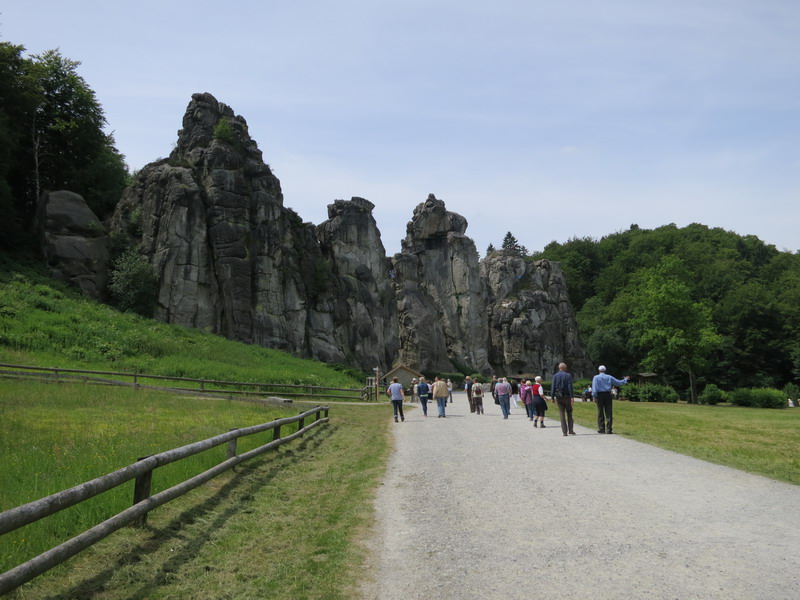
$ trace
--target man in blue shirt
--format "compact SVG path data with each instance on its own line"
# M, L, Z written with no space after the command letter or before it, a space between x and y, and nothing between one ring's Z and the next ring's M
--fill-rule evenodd
M559 364L559 370L553 377L551 385L551 393L558 406L563 436L575 435L573 419L573 405L574 399L573 380L571 374L566 371L567 365L563 362Z
M403 407L404 397L403 385L399 383L399 377L393 377L392 382L388 387L386 391L387 395L390 397L393 408L394 418L394 422L398 422L398 413L402 421L404 421Z
M613 386L620 386L628 383L630 378L626 376L621 380L614 377L606 373L606 367L602 365L598 367L598 374L593 377L592 384L592 394L597 404L598 416L598 433L603 434L613 434L612 425L612 395L611 390Z

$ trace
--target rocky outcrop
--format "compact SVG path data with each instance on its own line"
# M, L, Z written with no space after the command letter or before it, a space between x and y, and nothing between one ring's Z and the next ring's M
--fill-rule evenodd
M391 267L372 213L374 205L365 199L354 197L350 201L338 200L328 206L328 220L317 227L317 234L323 256L332 269L330 307L337 347L344 353L349 364L359 365L368 372L376 366L384 372L394 363L399 346L398 327Z
M142 168L116 208L109 227L117 239L124 239L151 262L159 279L157 319L211 331L236 340L279 349L330 363L346 363L370 372L375 366L384 371L401 362L423 371L515 374L519 371L552 372L554 362L580 360L577 330L560 271L555 264L527 264L520 258L492 256L481 265L473 241L466 235L467 221L432 195L415 209L399 254L388 260L372 212L375 205L362 198L334 201L328 208L328 220L315 227L284 206L280 183L263 160L256 143L249 136L245 120L209 94L195 94L186 112L176 147L168 158Z
M42 194L37 212L36 226L40 241L41 251L55 278L79 288L85 296L95 299L104 299L107 280L109 254L107 230L88 206L80 195L67 191L58 191Z
M418 369L444 372L489 372L485 287L479 273L479 257L473 241L465 235L467 222L464 217L446 210L444 202L431 194L425 202L416 207L400 252L392 258L396 275L397 305L401 342L399 362L411 365L418 365Z
M542 375L547 378L556 371L559 362L566 362L571 373L577 377L588 376L594 372L592 366L579 342L576 318L569 299L567 285L559 264L544 260L530 262L517 254L499 251L492 253L481 262L481 271L488 287L487 310L489 333L490 361L495 371L509 375L524 374Z
M294 212L285 208L279 181L263 161L260 150L248 134L246 122L209 94L195 94L186 112L176 147L168 159L145 167L125 193L112 218L112 230L131 235L143 254L150 259L160 279L157 318L191 327L203 328L237 340L285 350L335 363L344 359L334 340L331 316L315 314L313 305L323 293L326 275L314 225L304 224Z

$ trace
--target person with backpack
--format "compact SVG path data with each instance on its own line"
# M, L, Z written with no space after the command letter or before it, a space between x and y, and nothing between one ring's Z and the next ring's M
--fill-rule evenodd
M425 377L421 377L417 385L417 394L422 407L424 416L427 417L427 406L429 397L430 387L426 381Z
M474 412L477 414L484 414L483 401L483 392L482 385L477 378L475 379L472 387L472 393L475 410Z
M573 405L574 399L573 380L571 374L567 372L567 365L563 362L559 364L559 371L553 376L552 383L552 396L558 406L563 436L575 435L573 420Z

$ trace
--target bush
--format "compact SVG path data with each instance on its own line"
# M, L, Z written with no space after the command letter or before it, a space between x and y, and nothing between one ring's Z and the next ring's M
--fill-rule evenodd
M675 403L679 400L679 396L675 389L670 386L657 384L628 384L621 387L620 396L623 399L634 402L652 402Z
M154 312L158 289L158 280L152 267L146 259L134 250L128 250L120 256L114 264L110 277L109 289L114 305L121 310L133 312L145 317L152 317Z
M783 408L787 406L786 400L783 392L778 390L767 388L737 388L732 394L731 400L734 405L741 406L767 408Z
M712 383L706 385L699 397L700 404L716 405L722 402L726 402L727 394L716 385Z

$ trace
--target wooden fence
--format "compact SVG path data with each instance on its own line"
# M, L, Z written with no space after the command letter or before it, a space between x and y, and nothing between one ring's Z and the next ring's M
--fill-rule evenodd
M296 397L319 399L333 399L355 401L365 401L371 399L371 391L368 387L360 388L341 388L306 385L240 382L235 382L133 373L40 367L0 363L0 377L34 378L42 378L54 381L79 381L85 383L152 389L168 390L183 393L195 393L225 395L260 395L276 393L289 398ZM171 385L145 385L143 381L179 382L192 383L198 387L183 387Z
M180 496L239 464L301 436L318 425L329 422L329 406L318 406L298 415L232 431L178 448L144 458L135 463L100 477L46 497L0 513L0 536L51 515L135 479L133 502L132 506L75 537L0 575L0 595L5 594L68 559L128 524L144 525L148 512ZM181 483L151 496L150 487L153 469L194 455L227 442L227 459L216 466ZM270 442L240 455L235 454L238 438L270 430L274 433ZM281 435L281 427L298 422L297 431L285 437ZM305 419L313 416L313 421L306 425Z

